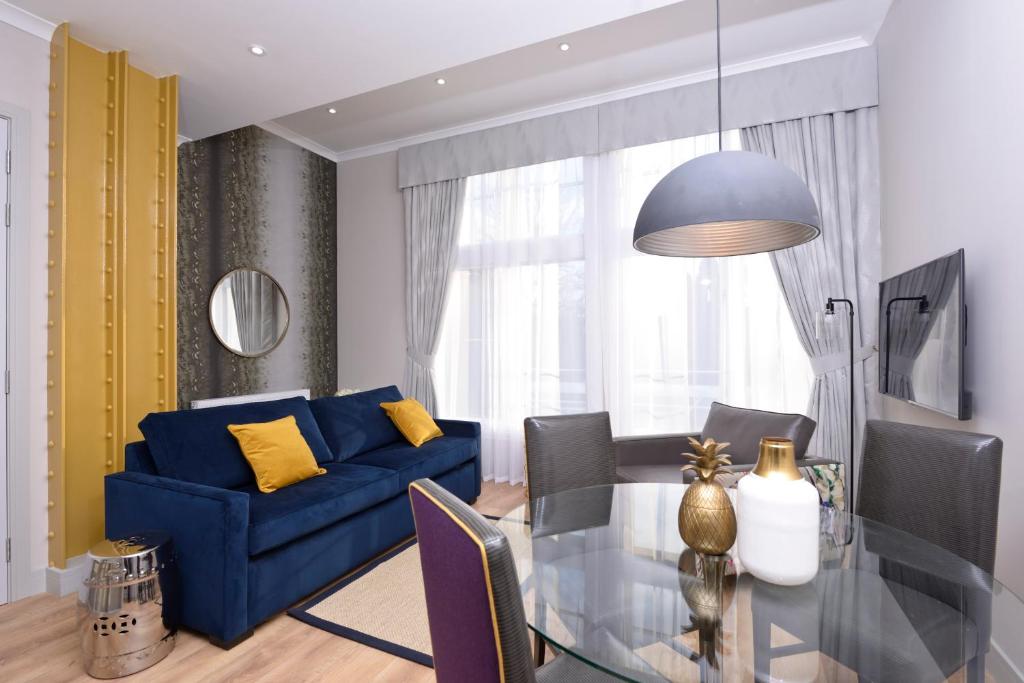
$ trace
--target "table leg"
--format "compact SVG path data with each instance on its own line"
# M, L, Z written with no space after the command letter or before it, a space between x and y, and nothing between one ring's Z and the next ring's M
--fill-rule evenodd
M544 640L539 633L535 631L534 634L534 663L537 668L544 664L546 644Z

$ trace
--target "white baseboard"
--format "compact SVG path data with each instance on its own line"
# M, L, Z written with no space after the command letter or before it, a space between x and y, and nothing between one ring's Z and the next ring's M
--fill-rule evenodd
M46 591L54 596L62 597L78 591L84 580L89 576L90 566L87 556L83 554L75 557L69 558L65 569L50 567L46 569Z
M1024 682L1024 672L1014 663L1012 659L998 643L994 638L991 642L992 649L998 657L998 659L990 656L986 658L986 670L992 673L996 680L1003 681L1009 681L1014 680Z

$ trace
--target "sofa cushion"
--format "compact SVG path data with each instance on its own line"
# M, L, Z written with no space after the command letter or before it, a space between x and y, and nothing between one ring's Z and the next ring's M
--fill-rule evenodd
M803 458L816 426L816 421L803 415L778 413L730 406L714 401L701 433L702 439L712 438L719 442L729 442L730 446L726 449L734 465L754 465L758 460L760 439L766 435L793 439L796 459Z
M256 555L334 523L395 496L400 492L397 473L387 469L343 463L325 463L326 474L308 479L270 493L261 493L255 483L237 488L250 495L249 555Z
M416 448L404 440L351 458L348 463L384 468L398 472L400 488L404 490L415 479L434 477L476 457L478 450L478 443L475 438L463 437L441 436Z
M271 421L292 415L318 463L324 463L332 460L331 452L323 438L306 399L298 396L274 401L227 405L201 409L150 413L139 424L159 475L190 482L222 488L234 488L254 481L253 471L243 455L237 441L227 429L227 425Z
M310 406L326 442L336 461L340 462L359 454L399 441L404 443L404 439L379 403L401 401L402 397L397 387L392 386L341 396L324 397L311 401Z

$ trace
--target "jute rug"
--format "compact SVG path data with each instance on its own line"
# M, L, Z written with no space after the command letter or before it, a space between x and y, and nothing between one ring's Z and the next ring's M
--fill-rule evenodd
M382 556L330 589L299 606L288 610L288 614L315 627L427 666L432 666L432 653L418 546L414 539Z
M433 666L428 620L418 546L414 538L382 556L326 591L315 596L305 603L286 611L289 615L315 627L427 666ZM490 520L500 519L487 515Z

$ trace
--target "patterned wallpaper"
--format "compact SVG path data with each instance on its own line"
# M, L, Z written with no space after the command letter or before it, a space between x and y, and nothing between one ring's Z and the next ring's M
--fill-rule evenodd
M336 164L253 125L201 140L185 143L178 147L178 401L183 409L194 399L303 388L309 388L314 397L335 392L337 373L336 245ZM218 280L227 272L242 267L261 269L279 281L289 302L290 324L284 340L275 350L260 358L243 358L222 347L211 331L208 315L209 296Z

